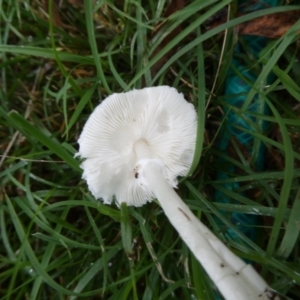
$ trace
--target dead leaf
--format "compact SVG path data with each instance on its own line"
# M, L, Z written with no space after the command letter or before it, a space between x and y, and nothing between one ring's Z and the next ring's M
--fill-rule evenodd
M285 34L299 19L300 15L300 10L298 11L293 11L281 13L278 13L261 17L241 24L238 27L238 34L250 35L261 36L269 38L279 38Z
M292 11L268 15L251 20L243 23L237 26L237 31L239 35L245 35L262 36L268 38L279 38L285 34L299 19L300 15L300 10L295 10L297 11ZM219 26L227 21L225 16L222 17L210 24L209 23L209 27L212 28ZM240 17L245 14L239 14Z

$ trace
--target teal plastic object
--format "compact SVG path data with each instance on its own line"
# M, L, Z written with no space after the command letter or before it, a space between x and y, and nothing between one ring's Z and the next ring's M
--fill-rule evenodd
M269 114L268 108L257 93L245 111L241 113L241 109L253 84L257 78L256 69L261 69L262 66L256 65L249 66L249 60L245 59L247 55L245 48L255 59L255 61L258 65L258 55L268 42L268 38L253 36L241 36L238 43L235 48L231 66L228 72L225 84L225 98L226 104L223 108L226 118L221 128L217 147L219 151L228 155L228 145L233 139L245 149L246 149L250 157L253 157L253 149L254 139L253 135L246 132L243 129L253 132L258 130L265 133L268 124L248 114L247 111L260 114ZM251 239L255 239L255 226L257 223L257 216L255 215L240 213L231 213L223 212L230 221L244 234ZM236 167L223 158L219 157L218 162L221 169L217 172L216 180L220 180L230 178L230 174L236 174ZM251 1L239 1L239 7L245 12L276 6L278 1L266 0L258 2L254 5L245 7ZM254 171L264 171L266 150L264 144L261 143L255 156L255 160L250 163ZM232 199L219 190L216 190L214 200L221 203L237 203L236 200ZM239 182L222 184L221 186L226 189L232 191L239 191L240 187ZM238 241L239 239L235 231L231 229L227 229L226 233L227 237ZM274 79L273 75L269 75L266 83L270 84Z

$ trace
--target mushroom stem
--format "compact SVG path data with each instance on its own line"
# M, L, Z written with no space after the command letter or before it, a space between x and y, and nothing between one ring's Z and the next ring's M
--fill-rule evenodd
M202 265L225 299L236 300L264 299L264 294L268 287L266 283L253 268L252 266L248 265L233 253L198 219L194 215L185 203L181 199L166 180L162 173L162 166L158 164L155 160L150 159L144 160L138 162L139 166L139 176L143 177L143 181L147 183L149 188L155 195L160 203L163 210L171 223L176 229L183 240L193 253L197 259Z

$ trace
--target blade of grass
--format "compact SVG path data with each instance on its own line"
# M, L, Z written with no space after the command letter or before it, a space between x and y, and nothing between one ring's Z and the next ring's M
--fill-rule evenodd
M214 300L216 299L216 296L212 288L212 285L207 275L202 267L196 259L192 253L191 255L191 263L192 275L193 285L195 288L195 292L197 299Z
M300 189L299 189L295 199L292 207L291 212L286 228L284 236L278 249L278 251L277 255L278 255L286 259L289 257L292 251L296 246L298 241L300 226L300 218L299 214L300 210Z
M72 87L75 92L80 96L82 96L82 91L73 79L67 72L59 57L57 53L54 35L54 27L53 22L54 18L53 13L53 7L54 5L53 0L49 0L48 4L49 18L49 26L50 38L52 46L52 49L54 53L55 58L60 70L66 79Z
M157 79L168 67L182 56L195 47L200 43L205 41L215 35L225 30L238 25L242 23L258 17L268 15L274 13L300 9L296 6L286 6L284 7L277 7L265 9L253 12L229 21L224 24L217 27L206 32L199 37L195 39L182 48L167 61L161 69L157 73L155 77L152 79L152 85ZM149 65L139 72L136 75L128 85L129 87L132 86L138 77L142 76L146 69L150 68L173 47L175 42L178 37L173 40L173 43L170 43L165 47L154 57L149 61ZM217 11L222 8L222 4L218 9L214 8L211 12L201 16L203 18L203 22ZM227 5L229 2L222 2L223 6Z
M127 85L120 75L117 71L114 65L112 55L113 55L113 51L112 51L115 46L114 43L110 46L110 48L108 52L108 60L110 68L111 71L115 79L119 84L123 90L125 90L127 89Z
M46 248L41 262L41 266L46 270L53 255L55 248L56 244L54 243L48 243L47 247ZM39 295L39 290L43 282L43 279L40 275L39 277L35 279L33 286L31 291L30 298L32 300L38 299ZM67 208L62 212L61 217L63 219L65 219L69 211L69 207L65 207ZM55 232L60 233L63 227L63 226L59 224L55 227Z
M111 218L116 221L120 221L121 217L120 215L120 211L103 204L99 201L95 201L91 196L87 195L87 199L89 199L89 201L83 200L72 200L62 201L51 204L46 207L42 208L42 212L50 210L54 210L57 208L64 206L81 206L94 208L98 210L98 212Z
M144 26L139 24L142 22L142 13L138 8L136 11L136 18L139 22L137 25L136 34L137 32L137 36L136 43L137 41L136 48L136 62L137 70L139 70L143 69L143 58L145 50L145 47L144 42L145 42L144 38L145 34L144 30ZM135 88L136 88L140 89L142 85L142 77L138 78L135 84ZM139 5L141 4L139 1Z
M199 163L202 152L203 146L205 128L205 107L206 103L205 94L205 76L203 70L205 69L204 64L204 58L202 45L200 42L197 46L197 69L198 71L197 76L198 80L197 85L198 90L197 97L198 98L197 107L198 118L197 125L197 132L195 152L192 164L189 173L189 175L194 172ZM197 38L201 35L200 29L198 27L197 32Z
M32 236L34 236L37 238L44 239L42 240L53 242L54 244L73 247L78 248L94 250L99 250L99 247L94 245L90 245L83 243L75 241L65 236L60 234L47 224L42 221L35 212L34 212L29 208L27 203L22 199L18 198L13 199L16 201L16 205L20 207L25 214L32 220L34 219L35 223L42 229L46 231L49 235L44 234L40 232L33 233ZM58 223L60 225L64 225L65 221L60 220ZM71 227L69 226L69 228L73 228Z
M107 252L105 248L105 245L100 231L97 227L96 223L89 210L88 207L84 207L90 223L93 230L97 239L102 252L103 268L103 283L102 287L103 289L102 296L104 296L105 291L107 283L108 271L108 262L111 258ZM112 255L112 258L116 253L115 251ZM73 290L79 292L81 292L78 290ZM84 283L82 282L80 283L82 284ZM78 283L77 288L79 284L79 283Z
M295 24L282 39L281 43L279 45L276 49L271 57L269 57L267 62L262 71L257 78L256 81L249 92L248 93L247 97L241 109L244 111L246 110L256 93L263 89L262 84L264 82L274 66L275 66L278 60L282 55L287 48L295 38L294 34L289 34L289 33L294 31L297 26L297 24ZM298 27L300 24L300 22L298 22Z
M94 24L93 11L93 1L87 0L85 0L84 3L85 17L86 23L89 42L91 49L94 61L97 71L97 75L105 89L108 94L111 94L111 91L106 80L106 78L103 71L102 66L101 58L99 58L96 40Z
M121 203L120 209L121 213L121 233L123 246L126 253L129 259L133 253L132 246L132 230L128 212L127 204L125 203Z
M30 46L8 45L0 45L0 52L4 53L17 54L29 56L34 56L44 58L54 59L58 57L60 61L77 63L84 65L94 65L94 61L93 57L87 56L82 56L75 54L67 52L62 51L59 49L57 49L56 55L52 49ZM103 52L98 54L98 58L96 59L104 58L108 56L108 52ZM115 54L119 52L119 50L116 50L110 54Z
M129 20L135 23L136 23L137 26L140 26L148 29L153 30L153 27L149 25L148 25L143 22L138 18L134 18L127 14L123 11L120 10L115 6L111 3L107 2L106 4L119 14L121 16L128 19ZM136 10L141 12L142 14L143 8L140 3L136 2L132 2L131 4L133 4L137 6L137 8Z
M280 115L273 104L266 98L265 99L273 114L277 121L280 128L283 140L284 153L285 157L285 166L283 184L281 189L280 198L278 205L278 210L273 224L273 228L270 236L269 241L266 252L267 256L271 257L275 249L279 236L280 230L284 216L285 210L287 207L288 202L293 179L293 175L291 171L294 169L294 160L293 149L291 141L286 127L283 123Z
M280 80L282 83L292 96L300 102L300 89L296 82L287 74L287 72L282 70L278 67L274 66L272 70Z
M84 288L88 285L92 278L94 278L102 269L107 268L108 263L112 258L116 256L116 255L121 249L120 245L119 247L113 247L115 248L108 250L105 257L103 257L99 258L87 272L81 277L73 291L79 294ZM78 298L77 296L72 296L68 299L70 300L74 300ZM102 294L104 294L105 285L103 288Z
M67 289L60 285L55 281L52 278L44 269L42 265L39 262L26 236L23 226L20 221L18 216L15 211L13 206L8 196L6 195L5 194L5 198L8 208L9 212L13 218L12 219L14 226L20 241L28 258L29 259L33 269L52 287L58 291L67 295L77 295L77 293L75 293Z
M83 95L77 105L75 110L72 115L68 123L67 124L65 134L67 134L77 121L82 111L90 100L98 84L99 83L96 83L88 89Z
M43 145L50 149L50 150L62 159L71 167L78 172L82 172L77 161L66 151L58 144L51 139L45 135L39 130L32 125L19 114L13 111L8 114L9 119L13 121L12 125L26 136L27 134L33 137Z

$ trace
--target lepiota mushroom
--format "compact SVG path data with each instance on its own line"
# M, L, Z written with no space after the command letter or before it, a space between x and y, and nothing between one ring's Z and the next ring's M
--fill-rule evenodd
M193 159L195 146L197 117L194 106L186 101L182 94L178 93L176 89L166 86L159 86L112 95L98 105L87 121L79 138L79 151L77 155L84 159L81 165L83 175L93 196L107 204L114 202L119 206L123 202L135 206L140 206L156 197L166 215L181 237L202 265L225 299L235 300L250 299L268 299L269 290L267 284L250 265L248 265L235 255L203 224L194 215L173 189L177 184L177 177L187 175Z

